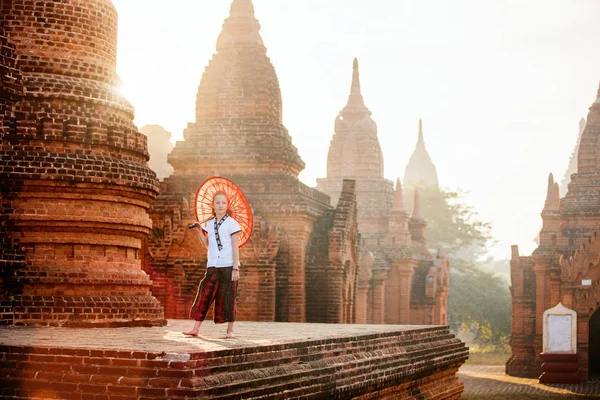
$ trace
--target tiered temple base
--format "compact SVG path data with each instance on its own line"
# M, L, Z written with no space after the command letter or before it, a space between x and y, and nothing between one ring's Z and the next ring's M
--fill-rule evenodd
M191 321L171 320L166 327L76 329L70 328L0 327L0 398L105 399L149 399L153 398L244 399L460 399L464 385L457 380L456 372L468 356L468 349L442 326L346 325L237 322L236 327L237 339L224 339L225 326L206 321L198 338L185 338L180 332L191 327Z
M539 378L539 383L550 384L579 384L581 380L579 373L578 354L564 354L542 353L539 355L543 361L542 368L543 372Z

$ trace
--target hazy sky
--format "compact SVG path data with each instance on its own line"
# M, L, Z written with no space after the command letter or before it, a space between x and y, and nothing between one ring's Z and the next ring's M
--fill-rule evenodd
M256 16L262 26L261 34L279 78L283 99L284 123L307 166L299 178L312 187L318 177L325 177L327 154L336 115L345 106L350 87L353 57L359 58L363 96L379 129L379 138L384 154L386 179L400 178L416 143L419 117L423 119L426 146L437 168L441 187L467 191L466 201L477 209L482 220L492 222L493 234L499 243L490 253L499 258L510 258L510 244L518 244L524 256L536 248L533 239L539 231L549 172L561 181L577 138L579 119L587 116L588 108L595 99L600 79L600 0L399 0L254 0ZM216 39L229 12L230 0L170 0L167 7L165 0L113 0L119 12L119 49L118 72L123 81L122 92L135 105L137 125L160 124L173 133L173 140L180 140L186 123L194 121L196 91L205 67L215 51Z

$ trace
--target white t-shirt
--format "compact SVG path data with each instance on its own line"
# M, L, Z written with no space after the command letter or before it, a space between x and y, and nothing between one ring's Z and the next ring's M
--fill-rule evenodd
M209 220L202 228L208 235L207 267L228 267L233 266L233 258L232 235L242 230L238 222L233 218L228 216L222 223L218 229L220 241L222 246L221 250L219 250L215 232L215 218Z

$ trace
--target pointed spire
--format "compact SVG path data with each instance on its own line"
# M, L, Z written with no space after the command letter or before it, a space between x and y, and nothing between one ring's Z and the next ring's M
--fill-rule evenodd
M403 200L403 196L401 182L399 178L397 178L396 185L394 200L393 210L403 211L405 210L405 206Z
M555 206L557 210L560 208L560 187L558 183L556 181L554 184L554 191L553 193L554 197L553 201Z
M225 21L223 25L223 29L217 41L217 51L237 45L241 45L245 46L252 45L257 45L264 48L264 44L259 33L260 29L260 25L255 17L253 4L251 0L233 0L230 9L230 15Z
M230 17L237 18L254 18L254 9L253 4L251 0L233 0L230 9Z
M425 147L423 132L423 128L422 119L419 119L419 126L418 139L416 147L419 148L423 148L421 149L426 150Z
M347 104L344 109L344 111L349 111L347 110L366 112L370 113L365 105L363 97L361 92L359 71L359 67L357 58L354 58L353 65L353 72L351 88L350 93Z
M579 122L580 134L580 136L583 132L586 126L586 119L582 117ZM600 93L600 88L599 91Z
M558 186L554 181L553 175L554 174L550 173L548 179L547 195L544 207L544 211L554 210L558 210L559 201L556 200L559 199Z
M419 125L418 140L414 151L410 158L405 170L404 178L403 180L405 187L410 187L422 184L426 186L433 186L437 187L439 184L436 169L425 147L422 119L419 119Z
M413 208L411 216L411 219L422 219L421 212L420 207L421 209L420 198L418 187L416 187L414 191L414 201Z

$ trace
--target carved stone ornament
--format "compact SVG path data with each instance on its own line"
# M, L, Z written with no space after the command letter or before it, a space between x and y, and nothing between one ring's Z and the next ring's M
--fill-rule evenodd
M255 223L252 235L249 241L252 247L256 260L265 260L269 261L274 259L279 249L279 225L270 224L264 221L255 221Z
M562 254L559 259L560 264L561 268L561 281L569 283L574 282L579 274L579 272L575 266L575 262L573 257L565 257Z

